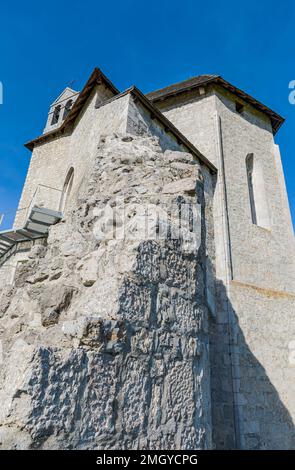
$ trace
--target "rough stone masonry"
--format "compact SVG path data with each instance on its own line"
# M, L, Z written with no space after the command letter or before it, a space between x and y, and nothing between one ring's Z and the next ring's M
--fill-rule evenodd
M135 86L121 93L99 69L95 69L80 93L68 88L51 104L44 133L26 144L32 155L13 229L0 233L0 255L14 235L26 237L0 259L0 448L148 449L295 449L295 243L279 148L275 143L275 135L284 120L274 111L217 75L205 75L144 95ZM25 228L32 207L57 212L59 222L49 228L49 234L33 242Z
M211 212L212 188L209 181L205 182L198 163L189 153L168 151L163 152L156 138L125 135L108 136L100 141L94 164L83 180L75 205L63 222L51 228L47 243L37 245L31 250L28 261L17 270L14 286L0 290L2 355L6 358L1 368L0 448L135 449L211 448L211 436L208 310L205 297L206 267L206 232L212 222ZM168 208L182 206L194 208L198 229L182 235L182 239L148 237L140 241L137 235L142 219L141 211L148 205L152 231L157 226L171 233L178 220ZM118 201L124 201L127 222L124 226L127 236L106 236L114 227L105 207L115 205L119 213ZM117 217L115 229L120 230L120 221Z

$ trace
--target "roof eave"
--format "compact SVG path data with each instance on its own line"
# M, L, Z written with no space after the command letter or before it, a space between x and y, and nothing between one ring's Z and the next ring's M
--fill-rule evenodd
M276 134L279 129L283 124L285 122L285 118L284 118L277 113L272 110L261 102L257 100L250 95L238 88L234 86L228 82L219 75L214 81L219 84L244 100L263 113L268 115L271 121L273 131L274 135Z
M146 96L149 100L155 102L165 100L166 98L174 96L178 94L183 93L187 91L191 91L192 89L196 89L214 81L217 78L219 78L219 75L212 75L212 76L204 80L200 83L199 83L184 85L181 89L177 90L173 90L165 92L165 88L161 90L163 90L163 94L153 96L154 93L159 93L162 91L160 90L153 92L147 93Z
M219 75L214 75L209 78L198 83L185 85L179 88L178 90L176 89L169 91L169 86L167 92L165 92L165 88L158 91L161 94L153 96L154 92L149 93L146 95L148 99L154 103L158 102L163 101L169 98L201 87L207 85L211 83L215 83L227 89L244 100L249 103L254 107L264 113L268 115L271 121L274 136L285 121L285 119L277 113L272 110L268 107L254 98L250 95L244 92L238 88L234 86L225 80Z
M45 141L50 137L56 137L63 134L68 127L74 122L79 114L90 94L93 88L96 84L103 83L109 88L111 89L114 94L120 94L119 90L115 86L103 73L100 69L96 67L93 71L79 95L67 117L60 127L38 137L28 142L23 145L27 148L32 151L35 145L41 143Z
M132 86L123 92L104 103L99 106L104 106L110 102L125 96L130 93L132 95L137 99L150 111L152 118L157 118L163 125L167 131L172 133L177 141L185 147L190 152L212 171L213 173L217 173L217 168L195 147L163 114L136 86Z

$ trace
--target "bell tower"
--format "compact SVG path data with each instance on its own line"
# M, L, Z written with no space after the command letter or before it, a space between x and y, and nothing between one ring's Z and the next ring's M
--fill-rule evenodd
M63 122L71 110L74 103L79 96L79 92L67 87L51 105L49 111L46 125L43 134L45 134L60 127Z

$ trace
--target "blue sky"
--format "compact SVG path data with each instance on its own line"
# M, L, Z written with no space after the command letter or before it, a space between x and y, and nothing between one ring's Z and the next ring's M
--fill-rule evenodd
M0 107L0 213L14 210L17 206L31 153L23 147L23 143L40 134L43 130L49 105L72 80L76 80L74 88L81 88L95 66L99 66L121 91L135 83L144 93L201 73L216 73L254 96L284 116L287 120L275 139L280 144L293 220L295 220L295 143L294 139L295 109L288 101L288 83L295 78L294 41L295 5L289 0L282 2L269 0L240 2L227 2L187 0L163 0L143 2L132 0L105 2L87 0L81 1L51 1L46 3L46 9L40 1L21 1L1 3L0 54L0 79L4 88L4 103Z

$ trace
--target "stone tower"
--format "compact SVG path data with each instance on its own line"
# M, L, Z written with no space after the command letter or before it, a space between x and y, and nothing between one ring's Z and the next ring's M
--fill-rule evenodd
M295 278L294 239L280 155L273 138L283 121L278 114L216 75L205 75L144 95L135 86L121 93L100 70L95 69L80 94L67 87L51 106L43 135L25 144L33 153L13 229L0 234L0 243L5 254L0 271L7 285L0 290L0 315L2 363L0 369L0 397L3 404L0 416L0 440L3 448L131 448L165 449L295 448L293 419L295 415L293 349L295 338L294 312Z
M180 131L218 168L218 181L214 197L214 228L216 255L217 299L218 308L212 334L212 371L213 425L217 447L229 447L229 434L233 425L236 446L244 448L294 448L294 427L292 422L295 414L294 385L294 365L290 359L295 336L294 314L295 274L294 236L279 149L274 140L274 136L283 122L281 117L259 102L218 76L204 75L148 94L149 98ZM233 417L229 410L232 405ZM231 356L224 355L227 350ZM230 358L230 367L226 367Z

